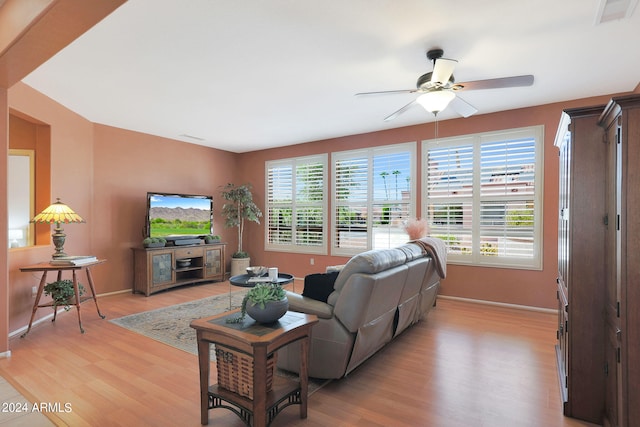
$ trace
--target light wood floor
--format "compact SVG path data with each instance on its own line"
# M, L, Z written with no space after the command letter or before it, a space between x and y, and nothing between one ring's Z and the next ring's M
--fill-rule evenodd
M310 397L308 419L299 420L297 405L286 408L271 426L410 426L575 427L592 425L562 416L554 353L556 320L554 315L445 300L440 300L427 319L411 328L346 378L332 382ZM107 320L99 319L90 300L81 306L86 334L80 334L75 311L61 314L54 324L47 321L36 326L25 339L11 338L10 343L11 357L0 361L0 374L33 402L70 404L71 412L48 415L55 424L74 426L199 426L199 394L197 357L113 325L108 319L230 291L227 282L182 288L148 297L128 293L98 298L100 307ZM209 411L211 425L234 427L243 425L235 415L223 408Z

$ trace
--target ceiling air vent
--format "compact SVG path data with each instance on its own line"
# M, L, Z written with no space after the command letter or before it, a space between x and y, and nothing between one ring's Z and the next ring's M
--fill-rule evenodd
M595 25L610 21L630 18L639 0L598 0L598 8L595 21Z
M178 136L180 137L186 138L198 141L206 141L204 140L206 139L195 136L183 133Z

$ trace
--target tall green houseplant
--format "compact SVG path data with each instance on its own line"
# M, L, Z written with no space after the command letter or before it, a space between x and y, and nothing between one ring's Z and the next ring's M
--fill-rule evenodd
M225 217L225 226L230 228L237 227L238 237L238 250L231 256L234 258L247 258L250 256L243 249L243 240L245 220L251 221L259 224L262 213L258 206L254 202L250 184L236 185L229 183L222 188L221 195L225 202L222 208L222 212Z

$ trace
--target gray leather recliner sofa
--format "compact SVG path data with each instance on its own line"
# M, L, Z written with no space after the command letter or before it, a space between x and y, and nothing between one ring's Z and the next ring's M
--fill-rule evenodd
M352 257L340 271L333 285L334 289L325 302L315 300L296 293L288 292L289 310L318 315L319 321L312 330L309 358L309 377L335 379L345 376L410 326L425 317L434 304L441 278L446 276L446 249L440 239L426 238L393 249L371 250ZM278 351L277 366L282 369L298 373L299 365L299 343L294 343Z

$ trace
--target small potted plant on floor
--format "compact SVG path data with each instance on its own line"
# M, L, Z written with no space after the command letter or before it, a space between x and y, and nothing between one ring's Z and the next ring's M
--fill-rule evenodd
M221 195L225 202L222 208L222 213L225 217L225 226L231 228L236 226L238 234L238 250L232 255L231 274L232 276L245 273L246 268L250 266L250 258L248 253L243 250L243 240L245 225L245 220L254 222L259 224L262 213L258 206L254 202L250 184L236 185L230 183L222 188Z
M70 311L70 307L75 301L75 292L72 280L67 279L63 280L60 280L46 284L44 288L44 292L45 296L50 296L52 297L54 312L57 308L57 306L63 306L66 311ZM80 283L78 283L78 291L80 297L85 294L85 287Z
M289 305L285 290L277 283L259 283L250 289L244 297L241 306L240 316L228 319L227 323L242 323L247 315L260 323L272 323L279 319L285 314Z

